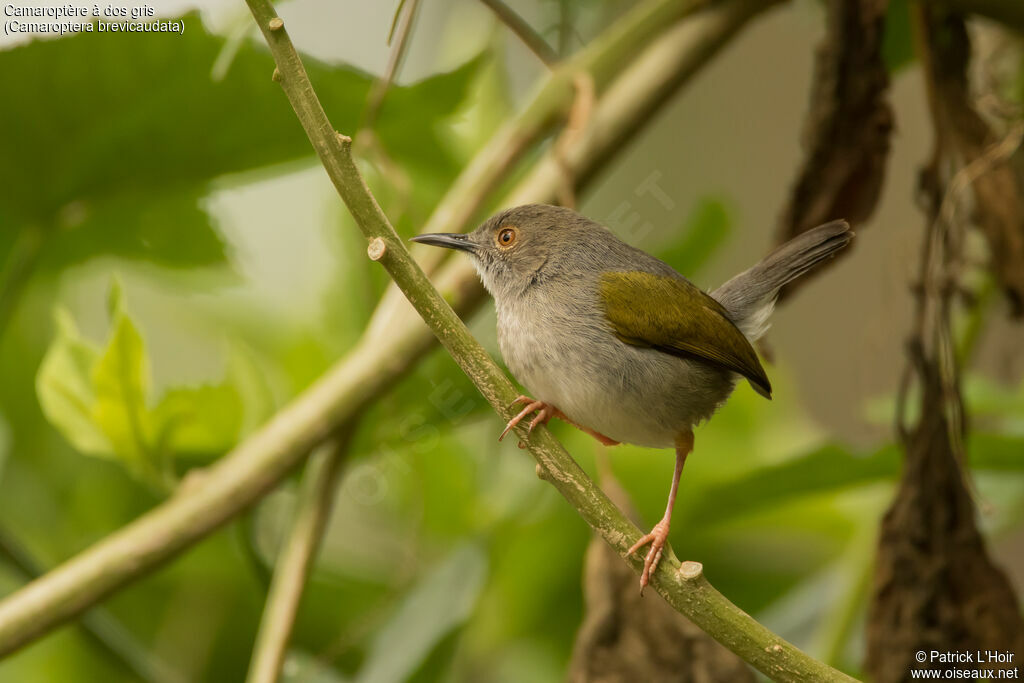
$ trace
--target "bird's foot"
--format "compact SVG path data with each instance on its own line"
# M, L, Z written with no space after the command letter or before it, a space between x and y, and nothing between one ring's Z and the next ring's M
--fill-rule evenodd
M643 571L641 576L640 585L641 595L649 582L651 574L655 571L660 560L668 537L669 529L669 524L667 520L663 519L647 534L642 537L629 549L628 554L632 554L644 546L650 544L649 550L645 558Z
M517 425L528 415L535 411L538 413L529 424L529 433L531 433L538 424L547 424L553 417L561 416L561 411L552 405L544 402L536 400L524 395L521 395L513 401L512 405L521 404L525 405L524 409L509 421L498 439L500 441Z
M529 423L529 432L531 433L537 425L542 424L546 425L552 418L558 418L568 423L590 435L604 445L609 446L619 445L620 443L588 427L579 424L571 420L559 409L551 404L536 400L524 395L521 395L514 400L512 405L522 404L526 407L508 422L505 429L499 437L499 442L524 418L532 412L537 411L537 416Z

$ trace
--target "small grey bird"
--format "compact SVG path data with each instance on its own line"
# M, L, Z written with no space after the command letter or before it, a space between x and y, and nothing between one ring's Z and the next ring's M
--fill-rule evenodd
M771 385L751 344L765 333L780 288L848 244L854 235L845 221L835 221L807 231L776 249L759 263L707 294L660 260L621 241L607 228L569 209L544 205L525 205L499 213L468 234L424 234L412 240L468 252L486 290L495 298L499 346L508 367L533 396L516 399L526 407L508 423L500 438L532 412L531 430L557 416L590 434L607 446L622 442L657 448L675 447L676 462L665 514L652 531L633 544L630 554L650 543L641 578L641 592L656 568L668 536L673 507L683 465L693 446L693 426L713 415L743 376L760 395L771 398Z

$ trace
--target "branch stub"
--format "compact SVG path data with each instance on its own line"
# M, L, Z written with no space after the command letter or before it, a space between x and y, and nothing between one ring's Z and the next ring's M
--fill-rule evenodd
M386 245L383 239L379 237L375 237L369 242L367 250L368 257L373 261L378 261L383 257L386 252Z
M681 578L688 581L697 579L703 575L703 567L700 562L690 561L685 561L680 566L678 572Z
M273 17L268 23L268 29L271 31L278 31L283 28L284 24L283 20L279 17Z

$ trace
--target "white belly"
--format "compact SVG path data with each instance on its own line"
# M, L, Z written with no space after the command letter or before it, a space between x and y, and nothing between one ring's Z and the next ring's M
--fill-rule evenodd
M544 307L545 315L520 315L522 307L513 306L498 310L498 337L504 359L510 370L534 398L556 406L572 420L620 442L659 448L673 447L678 436L712 414L733 388L736 377L731 373L698 361L684 359L651 349L635 347L619 341L601 317L579 315L580 307L576 306L561 315L550 306Z

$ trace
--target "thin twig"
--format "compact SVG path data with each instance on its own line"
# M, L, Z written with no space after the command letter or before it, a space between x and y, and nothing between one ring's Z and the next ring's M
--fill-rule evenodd
M386 42L389 47L392 43L393 39L402 12L402 8L404 7L407 0L400 0L393 15Z
M485 5L521 40L523 44L549 68L554 66L558 61L558 55L538 33L517 13L501 0L479 0Z
M1013 123L1008 131L1000 140L993 144L980 155L958 170L950 182L941 204L940 217L947 225L953 225L956 220L956 212L961 202L959 201L964 192L972 186L975 181L998 164L1009 159L1019 149L1024 138L1024 121L1018 121Z
M305 454L328 437L332 429L375 401L437 343L418 317L405 313L391 317L388 338L375 338L368 334L343 359L259 430L213 466L197 484L87 549L61 566L0 602L0 656L18 649L146 573L212 532L280 482ZM775 3L771 0L747 0L720 3L676 25L692 6L690 1L664 0L640 6L577 56L592 68L597 83L607 82L615 72L623 74L602 97L591 120L592 127L569 156L577 180L582 183L620 150L625 141L645 124L662 103L692 75L754 15ZM561 179L557 161L549 154L502 204L551 201ZM480 303L479 285L472 270L457 262L441 276L445 296L458 310L467 311ZM496 165L503 161L489 144L486 156ZM630 53L630 45L651 43L641 54ZM495 171L485 163L477 169L486 175ZM460 206L456 199L446 205Z
M287 543L279 553L263 613L247 678L247 683L273 683L277 681L287 652L288 644L298 612L300 601L332 508L338 475L347 456L353 429L347 429L332 442L328 443L310 457L302 483L298 507Z
M404 60L420 0L401 0L395 15L387 41L392 44L392 38L397 28L397 42L393 43L388 62L384 72L374 83L367 100L367 104L358 129L367 128L372 128L386 95Z

